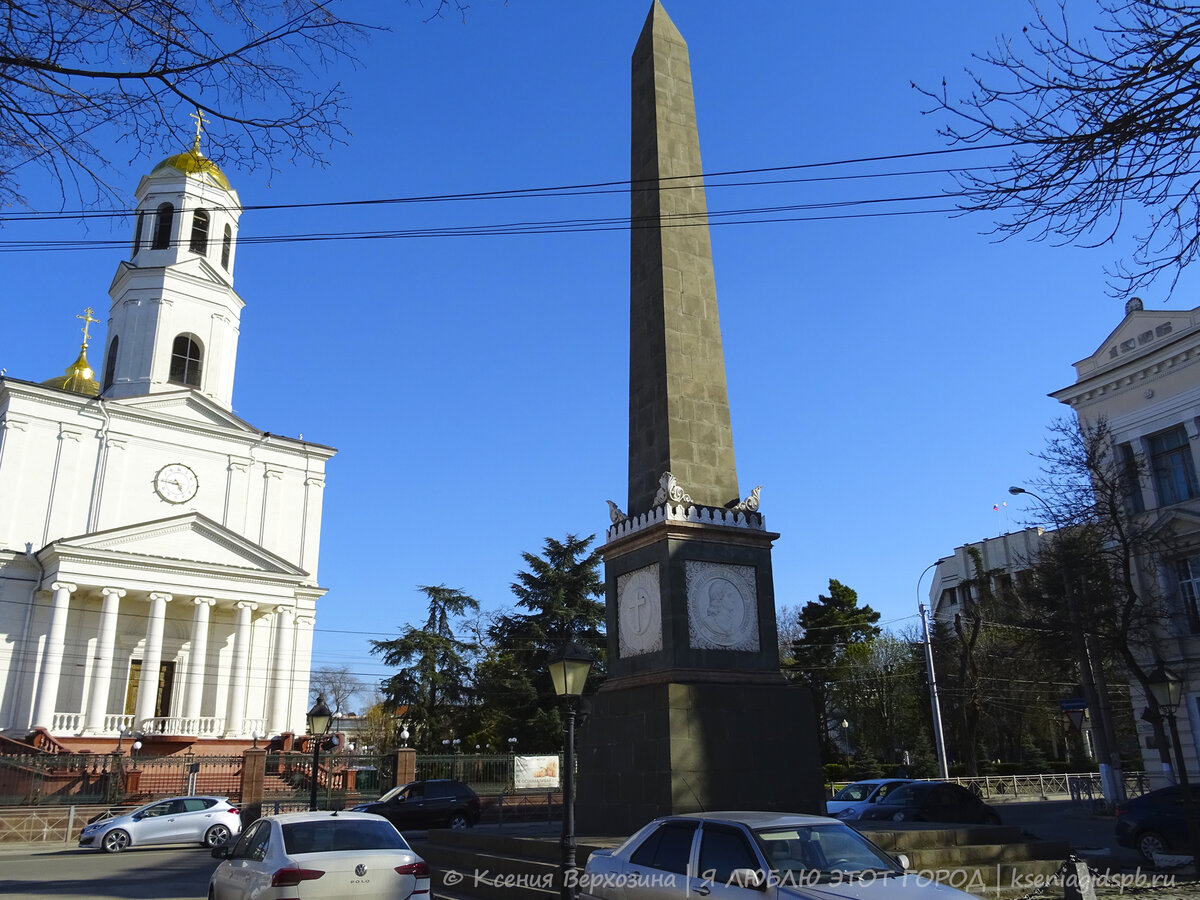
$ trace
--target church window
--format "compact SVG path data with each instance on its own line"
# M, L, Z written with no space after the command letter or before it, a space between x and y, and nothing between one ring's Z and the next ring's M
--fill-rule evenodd
M200 384L202 365L202 350L199 343L188 335L179 335L174 339L171 361L169 378L170 382L199 388Z
M133 240L132 251L131 255L135 255L140 248L142 237L144 222L144 211L139 211L137 217L135 227L135 234Z
M221 259L222 267L228 271L230 267L230 261L232 242L232 231L231 226L227 223L224 227L224 232Z
M158 205L151 249L167 249L170 243L174 209L171 203L167 202Z
M109 345L106 357L102 390L106 390L112 386L114 382L119 342L119 336L114 336Z
M1194 463L1186 428L1182 425L1149 437L1151 467L1159 504L1165 506L1195 498L1199 493Z
M207 253L209 229L209 214L206 210L200 209L193 212L193 217L190 244L190 251L203 255Z

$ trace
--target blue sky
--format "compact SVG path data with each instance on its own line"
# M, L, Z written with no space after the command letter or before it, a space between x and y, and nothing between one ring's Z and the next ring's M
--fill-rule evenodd
M488 609L509 608L521 551L538 551L547 536L604 534L609 497L625 506L629 233L620 229L582 233L242 245L235 284L245 301L234 409L257 427L336 446L327 481L320 581L331 589L319 610L313 665L347 664L366 681L385 674L366 643L424 619L418 584L445 584L470 592ZM921 214L718 226L711 231L742 495L760 483L767 526L781 534L773 554L777 601L795 606L816 598L837 577L899 629L914 624L918 575L953 547L1021 526L1026 514L1005 488L1034 478L1048 423L1069 411L1045 395L1073 381L1072 363L1093 351L1123 315L1123 303L1105 296L1104 267L1121 248L1083 250L1017 240L993 244L984 218ZM274 176L226 170L246 205L417 196L622 181L629 177L629 59L650 3L645 0L542 3L476 0L466 18L423 23L418 5L359 3L359 17L391 27L360 50L361 66L334 72L351 96L350 145L333 149L326 169L282 165ZM917 153L944 147L911 82L965 87L963 67L1004 33L1018 34L1031 9L1023 0L827 3L670 0L666 8L690 45L703 163L710 173ZM110 251L5 256L5 328L0 334L0 366L19 379L41 380L61 373L74 356L82 307L108 311L107 287L121 255ZM555 198L246 213L241 236L627 217L628 195L617 192ZM709 211L935 194L952 186L944 175L912 175L828 182L709 188ZM941 169L963 159L931 157L769 174L769 179ZM113 176L132 191L140 174L189 142L189 119L175 147L148 147ZM111 235L104 226L14 224L5 239ZM33 177L24 187L36 209L54 209L59 200L49 185ZM1192 306L1187 278L1171 298L1146 292L1147 308Z

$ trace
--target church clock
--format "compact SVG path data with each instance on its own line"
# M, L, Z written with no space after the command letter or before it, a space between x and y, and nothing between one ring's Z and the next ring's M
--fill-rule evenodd
M162 499L172 503L185 503L194 497L198 489L198 480L196 474L186 465L179 463L174 463L163 466L156 475L154 483L156 491Z

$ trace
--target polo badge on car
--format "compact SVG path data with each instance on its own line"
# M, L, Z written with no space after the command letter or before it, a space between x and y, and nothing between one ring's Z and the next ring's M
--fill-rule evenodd
M364 876L367 871L367 866L361 863L356 866L355 870L355 874L360 877Z

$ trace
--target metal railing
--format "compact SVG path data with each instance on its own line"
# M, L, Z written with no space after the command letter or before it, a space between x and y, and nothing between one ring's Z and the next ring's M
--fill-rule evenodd
M1022 775L998 775L953 777L943 780L966 787L981 799L990 801L1010 799L1057 797L1086 802L1104 799L1100 773L1084 772ZM1151 790L1150 780L1144 772L1126 772L1123 777L1127 796L1138 796ZM830 794L852 782L847 781L830 785ZM944 779L916 779L927 781L941 781Z

